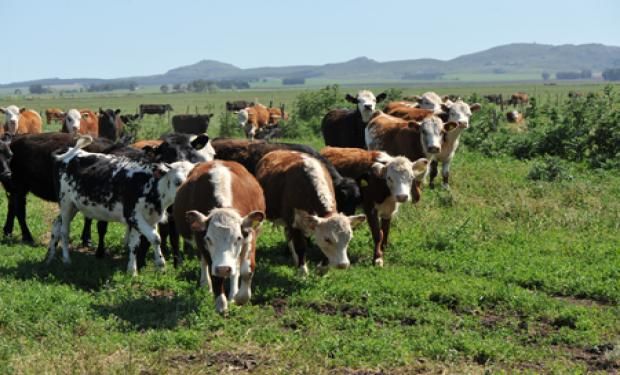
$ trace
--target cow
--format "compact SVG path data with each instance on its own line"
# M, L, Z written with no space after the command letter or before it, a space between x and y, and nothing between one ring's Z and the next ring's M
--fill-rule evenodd
M170 104L141 104L139 105L139 109L140 119L142 119L144 115L145 114L157 114L161 116L169 111L174 111L174 110Z
M431 110L436 114L442 113L442 106L446 101L435 92L430 91L425 93L420 96L414 96L406 98L417 102L419 108Z
M72 135L64 133L42 133L22 136L13 140L10 145L13 156L10 163L11 171L10 183L7 189L9 193L9 202L6 219L3 231L6 236L10 236L13 232L14 220L16 216L21 229L23 243L35 243L26 221L26 197L29 192L46 201L58 201L55 188L52 153L72 146L75 141ZM84 150L91 152L121 154L125 156L138 159L144 156L153 161L170 163L185 160L195 163L207 160L198 151L206 145L204 136L190 144L189 135L177 134L170 134L162 137L161 143L148 149L148 155L133 153L125 147L119 147L107 139L98 138ZM99 241L96 253L98 257L103 257L105 253L104 241L105 231L104 224L98 225L99 233ZM85 223L82 235L82 243L86 246L90 246L90 223Z
M285 150L296 151L310 155L320 160L326 167L332 179L334 186L338 210L348 215L354 214L356 208L361 202L361 195L358 187L355 181L350 178L343 177L326 158L322 157L316 150L311 147L306 145L287 143L268 143L261 141L253 141L221 138L213 140L213 146L218 159L235 161L243 165L251 174L256 174L256 167L261 158L269 152L277 150Z
M383 101L388 94L382 93L376 96L370 91L366 90L362 90L354 97L348 93L344 99L356 105L356 110L336 109L330 111L324 116L321 126L321 130L326 146L343 147L367 148L364 137L364 130L370 118L376 107L376 103Z
M98 117L91 110L83 110L79 111L76 109L69 109L62 120L62 127L60 131L74 135L79 134L87 134L93 137L98 137L99 131Z
M502 94L490 94L482 96L490 103L493 103L497 105L501 105L503 102L503 98Z
M303 276L309 274L305 259L306 238L313 235L318 246L328 261L327 266L347 269L350 264L346 249L352 237L352 228L366 220L364 215L347 216L337 212L335 197L331 178L323 163L309 155L293 151L276 150L268 153L258 162L256 176L263 189L267 206L267 218L278 223L282 222L285 227L287 242L299 274Z
M419 201L421 194L420 186L427 173L429 161L425 157L412 162L404 156L393 157L383 152L366 150L354 148L343 148L327 147L321 150L321 155L328 159L343 175L354 179L359 182L363 200L363 208L366 215L374 243L374 264L383 267L383 253L388 244L388 238L391 220L398 209L400 203L407 201L411 194L414 202Z
M509 123L514 123L518 124L522 123L524 119L523 114L515 110L506 113L506 118Z
M21 108L21 109L14 105L9 105L7 108L0 107L0 113L4 113L6 116L6 120L2 128L2 133L7 133L11 135L20 134L36 134L42 132L42 119L38 112L31 109Z
M200 285L213 290L216 300L216 310L220 313L226 312L229 299L240 305L247 303L251 297L251 283L255 270L256 243L260 226L265 217L266 208L263 191L256 179L242 166L235 162L217 160L196 165L185 182L178 190L173 207L173 216L179 232L185 239L194 243L199 251L201 262ZM227 300L224 291L224 281L227 277L231 283ZM212 275L213 286L209 274Z
M0 184L2 184L5 189L5 191L9 192L11 188L11 181L12 173L10 167L10 163L14 154L11 150L10 145L12 138L9 134L5 134L0 138Z
M179 115L174 115L172 118L172 124L174 131L178 133L193 134L201 134L206 133L209 125L210 120L213 116L213 114L198 114L194 115L190 114L183 114Z
M238 112L238 119L239 125L244 131L248 139L252 140L258 136L265 129L269 127L277 126L281 118L282 119L286 119L287 117L283 110L283 107L279 109L267 107L261 104L256 104L254 105L243 109Z
M65 116L65 114L61 109L57 108L49 108L45 110L46 121L49 126L53 121L60 123L62 122Z
M510 100L509 98L508 104L513 106L520 105L525 105L529 103L529 97L527 93L521 92L517 92L513 94L512 94Z
M46 263L50 263L54 258L58 241L62 242L63 263L70 264L69 239L70 223L77 212L82 212L85 216L102 221L115 221L128 225L127 242L129 249L129 260L127 270L131 275L137 275L136 251L140 245L140 236L144 236L155 249L154 256L156 266L164 268L165 262L160 247L160 238L155 225L165 217L166 209L173 203L177 189L186 179L185 169L161 163L150 163L138 162L122 157L97 153L90 153L81 149L92 142L92 136L80 136L75 145L63 154L54 156L58 179L58 193L60 213L53 223Z
M254 102L251 102L243 100L238 100L234 101L227 101L225 105L226 107L226 111L231 112L236 112L248 107L254 106Z
M384 111L388 114L406 120L421 121L425 118L434 114L433 110L414 107L406 105L402 105L392 104L393 102L386 106Z
M120 118L120 109L112 110L114 109L105 109L99 108L98 127L98 136L104 138L114 141L120 138L123 132L123 124Z

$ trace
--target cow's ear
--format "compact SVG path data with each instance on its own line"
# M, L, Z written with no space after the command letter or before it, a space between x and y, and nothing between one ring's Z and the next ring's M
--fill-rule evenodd
M415 101L419 103L421 102L423 98L421 96L415 95L413 96L412 96L409 98L413 100L411 101Z
M381 178L385 178L386 172L387 172L387 168L384 164L375 162L377 163L372 164L371 168L372 172L376 177Z
M22 113L26 111L28 109L24 107L22 107L21 109L20 107L19 113Z
M452 102L447 102L449 103L442 103L441 106L442 111L446 113L449 113L451 106Z
M382 93L376 96L376 102L378 103L386 99L387 95L385 92Z
M207 227L207 217L198 211L194 210L186 211L185 217L187 222L190 226L190 229L195 232L202 232L206 231Z
M428 170L429 161L425 158L421 158L413 162L412 168L414 176L414 180L415 178L417 180L420 176L424 177L426 174Z
M475 112L481 109L481 104L479 103L473 103L475 104L471 104L469 107L472 112Z
M355 104L359 103L358 102L357 98L352 96L353 95L347 94L345 97L346 100L351 103Z
M209 136L206 134L199 134L192 142L191 140L191 145L194 149L199 150L205 147L207 144L209 140Z
M116 109L114 113L115 115L119 115L117 114L121 113L121 109Z
M2 107L0 107L0 113L4 113L2 114L6 113L6 108Z
M365 222L366 218L366 216L362 214L357 215L349 216L348 215L348 219L352 228L355 228L364 222Z
M408 128L413 129L417 131L419 131L420 127L421 127L421 123L420 123L416 121L408 121Z
M210 119L214 116L214 115L215 114L211 113L206 116Z
M103 114L104 112L104 111L101 106L99 109L99 114Z
M155 159L156 153L156 152L155 148L149 145L145 146L142 149L146 157L150 159Z
M257 229L265 218L264 212L260 211L253 211L244 217L241 226L243 233L245 234L249 233L250 230Z
M317 226L320 222L320 218L315 215L311 215L307 212L303 210L295 209L294 218L294 224L293 226L305 232L311 232L315 230Z
M445 132L449 132L457 128L459 125L457 122L451 121L444 124L443 129Z

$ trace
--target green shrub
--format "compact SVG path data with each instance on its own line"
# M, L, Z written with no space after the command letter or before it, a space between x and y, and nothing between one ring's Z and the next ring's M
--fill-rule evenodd
M220 137L240 137L244 135L243 131L238 124L236 115L230 112L226 111L221 113L219 117L220 121L219 134Z
M550 156L546 156L534 162L531 167L527 176L528 179L536 181L549 181L549 182L569 179L573 179L564 161L557 157Z

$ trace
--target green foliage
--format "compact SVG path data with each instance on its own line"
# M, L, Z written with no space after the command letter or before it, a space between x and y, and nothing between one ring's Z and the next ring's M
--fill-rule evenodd
M530 158L538 156L549 155L576 162L587 162L591 167L610 169L620 167L620 103L620 95L614 91L613 86L608 86L602 94L591 94L571 100L567 99L556 105L549 101L543 104L538 103L535 98L530 99L530 105L526 110L527 131L517 133L509 131L505 126L499 126L503 119L494 105L485 105L479 114L473 117L471 129L464 133L463 140L465 144L488 155L507 154L519 158Z
M536 181L548 181L548 182L573 179L565 162L561 158L546 155L543 158L536 161L531 165L527 178Z
M388 103L392 101L398 101L403 99L403 96L404 90L400 88L389 88L383 91L386 95L386 97L383 102L384 103Z
M241 129L237 120L237 116L231 112L225 111L220 114L219 119L219 137L239 137L244 136L243 130Z

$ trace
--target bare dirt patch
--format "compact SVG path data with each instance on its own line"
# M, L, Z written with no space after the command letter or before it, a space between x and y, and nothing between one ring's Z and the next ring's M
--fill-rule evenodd
M206 353L179 355L168 358L170 366L177 369L181 369L189 367L213 367L229 371L248 372L252 371L258 366L260 362L257 356L253 354L243 352L239 353L225 352L219 352L215 353Z

